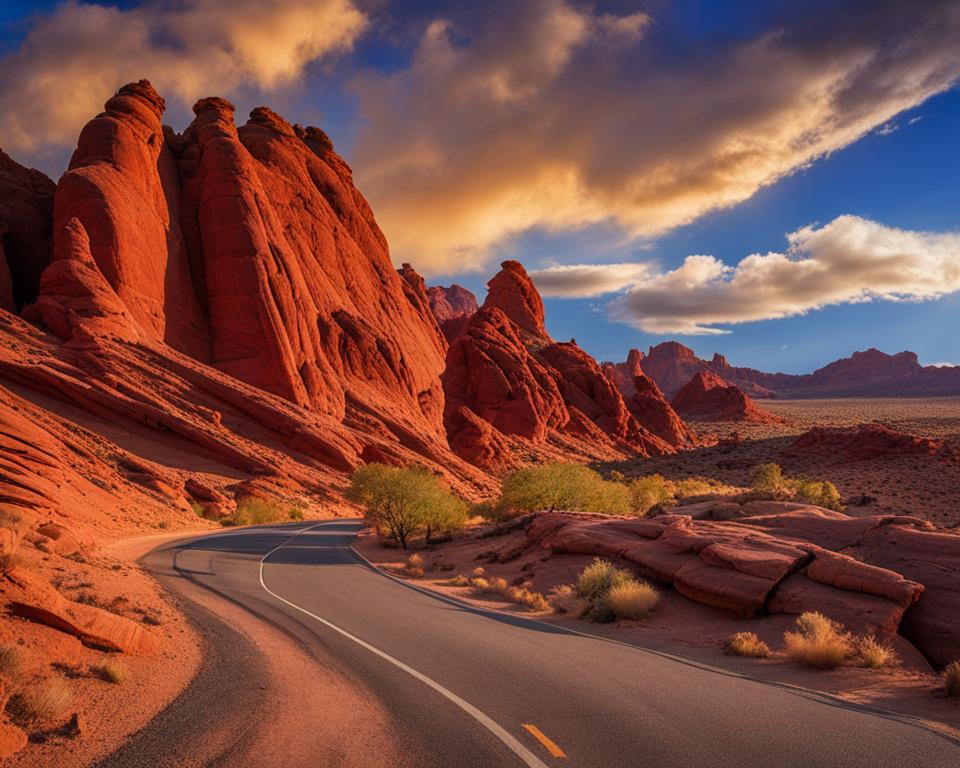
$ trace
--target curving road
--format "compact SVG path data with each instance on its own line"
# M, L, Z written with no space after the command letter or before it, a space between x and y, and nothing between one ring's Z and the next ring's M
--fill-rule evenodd
M582 635L536 621L474 609L397 582L364 564L349 546L359 523L335 521L244 529L208 535L155 550L143 562L183 602L211 648L196 681L152 723L99 765L111 768L211 765L260 767L271 761L259 757L268 743L274 764L290 766L403 764L449 768L472 766L648 766L845 768L855 766L919 768L960 765L960 744L904 718L868 711L825 696L740 676L631 646ZM284 633L307 653L302 680L334 670L373 696L387 714L403 758L384 759L387 746L372 739L351 756L331 756L319 734L310 743L318 715L307 708L272 724L261 650L238 629L245 622L264 622ZM218 605L233 612L225 622Z

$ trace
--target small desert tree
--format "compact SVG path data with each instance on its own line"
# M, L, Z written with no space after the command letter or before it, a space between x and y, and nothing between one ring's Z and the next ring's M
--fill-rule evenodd
M466 518L466 506L463 501L452 495L447 487L425 470L420 468L402 468L373 463L359 468L353 473L347 497L364 507L366 520L382 535L386 534L406 550L410 536L423 532L429 537L435 533L452 531L462 526Z
M604 480L598 473L587 467L576 464L552 463L544 465L528 467L514 472L503 481L503 490L496 509L502 516L538 510L565 510L614 514L626 514L630 505L630 493L628 488L621 483Z

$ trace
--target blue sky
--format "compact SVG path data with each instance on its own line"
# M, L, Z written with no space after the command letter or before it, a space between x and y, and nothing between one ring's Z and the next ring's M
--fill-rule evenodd
M503 258L518 258L531 272L574 264L652 263L650 285L622 284L614 293L546 300L548 330L559 340L572 338L599 359L624 359L627 350L677 338L704 356L720 351L734 363L797 374L872 345L891 353L911 348L924 363L960 362L955 334L960 306L951 259L959 263L960 107L957 11L948 3L932 3L921 20L903 2L608 2L537 0L525 4L362 0L209 0L203 16L189 17L191 4L114 2L115 13L95 16L92 2L73 6L43 0L0 4L0 93L1 110L30 94L32 123L61 126L28 138L16 122L0 120L0 148L56 176L69 156L75 124L96 113L77 87L47 95L13 87L45 68L107 91L132 78L149 77L167 95L169 123L184 128L192 100L214 87L238 105L238 119L255 104L268 103L292 121L323 126L353 166L360 188L371 200L399 261L408 259L434 282L459 282L483 296L485 283ZM711 256L731 269L750 254L787 253L787 234L812 226L824 234L788 254L789 260L818 260L831 277L786 311L773 284L763 302L743 293L733 272L687 282L679 270L690 255ZM207 80L171 74L171 54L192 60ZM902 285L870 261L892 256L906 276ZM122 42L137 25L150 31L137 46ZM304 48L312 52L275 68L276 58ZM629 310L612 320L609 304L624 298ZM269 18L292 20L257 39ZM329 15L311 29L309 15L322 6ZM582 295L569 281L550 294ZM219 45L233 64L206 58ZM711 306L698 317L684 317L684 307ZM711 335L686 335L693 326Z

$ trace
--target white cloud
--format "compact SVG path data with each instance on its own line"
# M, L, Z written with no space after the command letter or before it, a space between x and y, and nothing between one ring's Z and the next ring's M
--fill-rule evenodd
M549 297L573 298L594 296L618 291L628 286L634 285L651 276L654 266L648 262L594 265L563 265L531 271L530 275L542 296Z
M884 0L791 21L749 40L719 43L665 59L650 41L659 28L646 17L599 15L569 0L529 0L521 4L502 1L472 5L468 23L440 19L426 28L409 68L393 73L368 73L356 81L364 124L356 148L355 165L362 190L371 198L397 261L410 260L427 273L483 267L503 241L532 228L563 232L610 221L632 238L650 238L714 210L738 204L761 188L890 122L897 114L950 87L960 74L960 5L952 0L929 0L919 14L900 1Z
M69 0L47 16L39 16L20 47L0 60L0 145L22 160L37 159L58 148L73 146L81 126L100 111L104 102L123 83L147 77L168 100L175 99L188 107L198 98L210 95L228 96L240 87L271 88L294 81L309 62L349 50L366 25L366 16L349 0L153 0L129 10Z
M731 268L712 256L688 256L680 267L636 282L625 295L610 302L611 318L655 334L716 334L730 332L716 326L796 316L831 305L874 301L918 301L935 299L960 290L960 232L938 233L902 230L854 216L842 216L821 227L807 226L787 235L788 249L783 253L751 254ZM620 275L620 265L611 265L611 275Z

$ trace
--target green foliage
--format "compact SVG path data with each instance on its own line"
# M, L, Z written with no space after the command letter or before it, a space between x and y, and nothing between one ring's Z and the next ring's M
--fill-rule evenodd
M758 466L754 471L753 488L758 491L766 493L775 493L782 489L784 479L781 468L777 463L766 463Z
M577 592L578 596L589 603L604 599L609 591L613 586L623 584L632 579L630 572L616 567L608 561L596 557L593 562L582 570L578 577L577 586Z
M835 484L829 481L820 481L802 477L785 477L779 465L774 463L761 464L755 469L753 486L754 490L769 496L783 498L802 503L810 504L838 511L843 509L841 495Z
M466 521L468 508L463 500L453 495L441 481L422 468L402 468L372 463L356 469L351 479L348 498L364 507L366 520L382 535L388 536L406 550L409 537L424 532L428 542L438 534L446 534L461 529Z
M675 502L673 484L661 475L655 474L637 478L630 482L629 487L631 499L631 511L636 515L641 516L645 515L656 505Z
M288 506L273 500L249 497L238 502L236 512L221 521L223 525L230 526L271 524L304 520L304 510L299 504Z
M630 507L630 492L622 483L605 480L594 470L579 464L550 463L543 465L528 467L514 472L504 480L502 494L496 506L497 514L501 517L510 517L521 513L544 510L564 510L613 514L626 514Z

